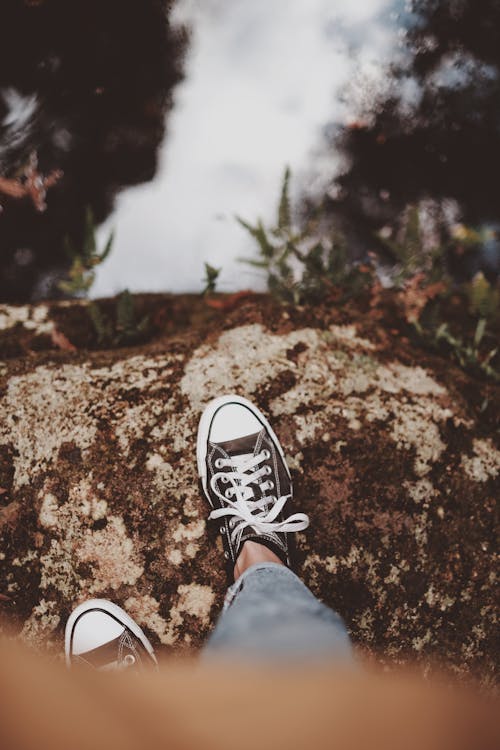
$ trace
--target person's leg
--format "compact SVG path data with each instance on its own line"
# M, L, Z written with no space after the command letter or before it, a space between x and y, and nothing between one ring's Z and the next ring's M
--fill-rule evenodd
M204 647L204 654L211 657L223 655L248 660L270 659L291 662L330 659L349 663L353 657L348 634L343 622L338 615L319 601L288 567L274 563L264 562L250 567L229 589L224 609L215 628Z
M290 533L308 527L309 519L299 512L285 518L282 510L292 496L291 479L281 446L265 417L253 404L237 396L218 398L208 406L201 419L198 437L198 465L204 491L213 509L210 518L222 521L220 528L229 573L236 581L229 589L222 615L204 650L206 656L229 656L240 659L277 659L291 661L331 658L337 660L352 661L352 650L346 628L338 615L316 599L290 568Z

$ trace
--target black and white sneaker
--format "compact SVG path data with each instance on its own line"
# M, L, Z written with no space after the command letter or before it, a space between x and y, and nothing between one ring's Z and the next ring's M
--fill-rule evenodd
M284 508L292 500L292 484L289 470L279 441L263 414L247 399L233 395L216 398L206 407L199 424L197 447L198 470L204 492L213 509L208 519L218 519L230 577L244 541L255 541L269 548L287 565L292 567L289 533L304 530L309 524L309 517L303 513L294 513L285 519Z
M140 671L149 667L157 668L157 662L152 646L142 630L132 618L120 607L105 599L92 599L79 605L71 614L67 622L65 632L65 650L67 666L84 665L100 670L108 670L130 668Z

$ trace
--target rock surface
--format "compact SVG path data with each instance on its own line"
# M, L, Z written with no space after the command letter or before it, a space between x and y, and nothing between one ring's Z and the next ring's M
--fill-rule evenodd
M29 643L61 649L65 619L74 605L90 596L109 597L126 608L145 628L157 648L167 651L200 647L216 618L226 589L222 553L215 528L206 525L207 509L198 487L195 456L197 421L207 400L232 391L254 400L268 414L285 449L294 478L296 508L309 513L312 527L299 537L299 573L313 592L343 615L357 645L385 663L419 660L424 667L437 661L461 675L473 674L490 684L495 676L495 490L500 472L500 455L495 420L499 403L499 387L474 379L441 358L422 352L357 309L284 309L264 297L254 297L230 312L213 312L194 323L184 310L203 305L185 297L182 315L174 300L165 298L163 333L141 347L109 350L57 350L52 333L66 320L85 315L84 304L1 308L0 511L0 612ZM77 326L64 332L75 343L84 328Z

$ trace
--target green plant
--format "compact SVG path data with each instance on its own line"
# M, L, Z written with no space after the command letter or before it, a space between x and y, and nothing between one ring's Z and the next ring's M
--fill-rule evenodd
M484 308L481 315L481 307L467 309L467 298L466 289L462 286L455 295L455 308L448 306L438 299L431 299L418 319L409 322L418 342L455 360L464 370L480 374L500 383L500 361L497 329L492 325L493 317L486 317ZM457 298L462 301L461 313L459 317L456 316L456 304Z
M457 285L450 277L446 268L446 244L431 248L425 246L419 206L409 206L403 224L393 238L381 238L396 261L390 273L393 290L384 297L373 265L364 266L351 263L345 238L333 230L320 234L322 208L318 206L314 219L297 226L293 222L289 193L291 174L287 167L284 175L275 225L268 227L259 219L254 225L237 216L238 221L257 243L259 253L257 259L241 259L266 273L268 290L281 301L298 305L319 301L335 290L335 299L338 303L368 287L372 289L369 315L377 317L378 313L374 308L382 304L395 305L392 314L404 321L403 330L414 337L415 342L455 360L464 369L500 381L499 349L494 331L500 312L500 292L478 273L469 285ZM462 227L459 239L473 249L481 238L477 232Z
M112 248L115 233L111 232L102 252L98 252L95 231L95 222L92 210L89 206L86 210L83 241L81 247L77 247L67 236L64 241L65 250L72 262L66 279L59 282L58 286L61 291L70 296L77 297L85 296L89 291L95 280L95 267L103 262L108 256Z
M370 283L371 275L370 269L362 266L356 266L348 262L347 249L344 238L334 232L327 238L315 238L315 228L310 223L301 228L294 226L292 218L289 190L291 175L290 169L287 167L284 175L275 226L267 228L259 218L256 224L251 224L240 217L236 217L241 226L251 235L258 245L259 258L253 259L245 258L241 261L266 272L268 291L282 301L295 304L301 304L319 300L335 287L342 287L346 295L355 294Z
M437 330L435 335L437 343L442 340L448 344L453 354L461 366L465 369L477 370L500 383L500 370L492 365L492 363L498 352L497 346L482 354L480 350L480 346L486 331L486 318L481 318L478 322L472 340L468 340L453 336L450 332L447 323L443 323Z
M385 245L395 259L395 264L389 273L393 284L397 289L401 289L407 281L418 275L423 275L427 284L440 282L448 278L445 265L445 246L438 246L425 250L425 244L422 230L419 207L415 205L409 205L402 226L394 239L385 237L381 232L377 234L378 239Z
M497 285L496 287L487 280L482 272L478 272L467 286L466 289L469 305L469 311L471 315L481 317L490 320L496 320L500 315L500 292Z
M147 336L150 328L149 316L145 316L139 320L136 315L133 296L127 289L117 296L115 304L115 317L110 317L104 313L99 305L95 302L89 302L88 311L99 345L118 346L124 346L136 344Z
M417 206L410 206L397 240L382 239L397 261L391 272L391 279L397 291L396 299L404 318L420 343L455 359L463 369L482 374L495 380L500 380L500 371L497 365L498 348L492 326L500 311L500 296L498 290L489 283L481 272L468 284L458 284L451 279L446 270L444 246L424 251L420 214ZM476 250L483 237L475 230L461 225L454 233L452 241L458 241L471 251ZM461 325L466 332L458 334L451 328L451 319L457 316L449 302L453 296L463 302L459 319L454 326ZM475 326L472 334L467 332L471 325Z
M111 343L113 338L113 327L110 320L101 310L98 304L92 301L88 304L88 313L97 339L97 343L100 345Z
M417 292L423 302L418 315L413 319L407 318L418 338L422 343L453 357L463 369L482 374L496 381L500 381L500 369L498 339L498 322L500 315L500 294L498 286L491 284L480 271L470 282L452 285L450 280L425 285ZM476 243L478 235L476 231L461 227L461 240ZM411 287L412 282L423 275L418 274L407 282L406 295L410 291L415 296L416 292ZM458 306L461 311L457 317Z
M217 280L222 269L213 267L208 263L206 261L204 265L205 269L204 288L201 294L203 296L214 293L216 289Z

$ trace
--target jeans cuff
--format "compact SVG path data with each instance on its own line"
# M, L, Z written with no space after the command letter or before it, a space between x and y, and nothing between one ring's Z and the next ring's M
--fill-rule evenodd
M281 564L272 562L264 562L260 563L256 563L248 567L244 572L228 589L225 597L222 612L226 611L231 605L243 587L246 578L259 571L265 569L279 569L275 572L281 571L285 571L292 576L296 576L289 568Z

